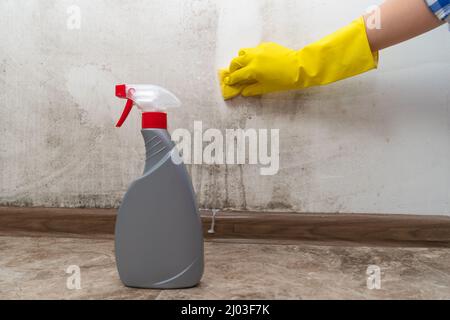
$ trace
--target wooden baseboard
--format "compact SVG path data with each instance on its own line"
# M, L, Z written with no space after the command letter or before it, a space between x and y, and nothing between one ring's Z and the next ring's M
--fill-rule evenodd
M113 238L116 214L116 210L112 209L96 209L62 208L40 208L18 207L0 207L0 235L26 235L35 236L52 234L56 236L109 238Z
M201 211L205 239L212 241L291 243L299 241L327 245L336 245L400 246L429 247L450 247L450 217L440 216L352 214L312 214L276 213L220 212L216 214L214 233L209 233L212 221L212 215L210 211ZM13 236L47 236L112 239L114 235L114 228L116 213L116 209L79 209L45 208L0 207L0 235Z

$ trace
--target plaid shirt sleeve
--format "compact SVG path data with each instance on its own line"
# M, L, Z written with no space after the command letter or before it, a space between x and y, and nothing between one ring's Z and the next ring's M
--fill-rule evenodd
M431 10L440 20L445 21L450 23L450 0L425 0L427 4Z

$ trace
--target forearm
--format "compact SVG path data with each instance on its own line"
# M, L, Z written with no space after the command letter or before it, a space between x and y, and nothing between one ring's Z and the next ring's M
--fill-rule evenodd
M445 23L436 17L441 15L440 10L433 6L434 15L424 0L386 0L379 8L378 13L370 13L353 21L348 25L325 37L297 51L272 43L264 43L254 48L242 49L237 57L233 60L228 68L221 71L220 76L222 92L225 99L229 99L238 95L249 96L256 96L274 92L297 89L303 89L313 86L324 85L351 77L375 69L378 63L378 51L388 47L415 37L439 26ZM447 11L442 11L443 20L447 20ZM440 0L439 5L447 4Z
M424 0L386 0L380 7L380 21L379 28L374 27L373 21L374 17L374 13L369 13L364 16L366 23L366 27L369 41L372 51L378 51L418 36L431 30L445 23L439 20L429 9Z

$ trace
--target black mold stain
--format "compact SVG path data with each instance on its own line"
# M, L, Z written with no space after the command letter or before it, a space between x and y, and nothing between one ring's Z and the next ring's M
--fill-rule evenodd
M247 201L245 185L244 181L243 170L243 165L239 165L240 183L240 188L242 196L242 208L245 210L247 210Z
M293 208L292 205L289 204L285 202L276 201L272 201L267 204L267 209L274 210L289 210Z
M228 165L225 165L225 178L224 176L225 182L225 198L222 207L224 208L228 208L230 207L229 198L228 178L229 170Z
M291 198L290 191L286 185L281 185L283 186L277 186L273 188L272 195L270 202L266 205L267 209L274 210L289 210L293 209L293 208L291 204Z

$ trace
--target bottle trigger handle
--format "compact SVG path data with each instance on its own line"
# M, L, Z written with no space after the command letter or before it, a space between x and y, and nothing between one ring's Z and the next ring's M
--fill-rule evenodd
M127 118L132 109L132 108L134 104L133 100L129 99L127 99L127 102L123 112L121 116L121 117L116 125L117 128L120 128L123 124Z

